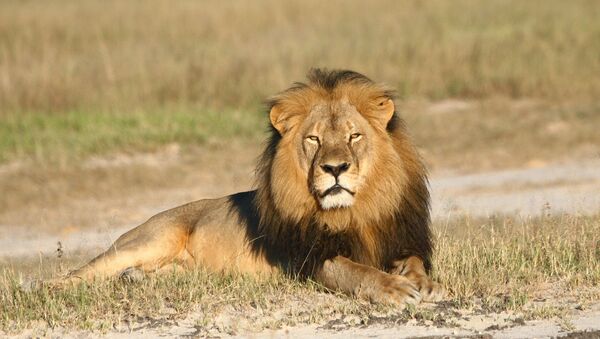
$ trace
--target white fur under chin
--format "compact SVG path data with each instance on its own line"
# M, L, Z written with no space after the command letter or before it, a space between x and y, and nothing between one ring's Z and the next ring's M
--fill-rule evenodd
M354 197L349 193L345 191L341 191L340 193L333 195L328 195L324 197L319 199L319 202L322 208L326 210L335 208L339 208L350 207L354 201Z

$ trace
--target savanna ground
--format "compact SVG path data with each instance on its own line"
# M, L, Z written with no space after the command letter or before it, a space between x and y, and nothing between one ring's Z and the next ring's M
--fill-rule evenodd
M114 336L185 335L275 334L280 336L345 335L421 336L432 335L554 336L583 330L600 318L600 175L594 170L600 163L600 77L600 4L593 1L508 1L312 2L232 2L8 1L0 4L0 334L79 336L107 333ZM62 289L41 288L27 293L18 286L22 279L60 275L81 264L110 244L114 237L160 210L200 198L219 196L251 187L253 163L259 152L267 121L261 100L299 79L311 66L352 68L398 88L399 109L431 170L437 247L434 276L451 291L447 302L401 309L374 305L324 291L322 287L281 277L261 282L244 277L220 276L201 271L147 277L140 282L108 281Z

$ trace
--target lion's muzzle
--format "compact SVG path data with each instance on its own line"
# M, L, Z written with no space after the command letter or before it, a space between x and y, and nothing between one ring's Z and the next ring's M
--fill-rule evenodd
M341 184L336 183L336 184L327 189L326 191L320 194L321 199L322 198L329 195L335 195L343 193L343 191L345 191L353 196L356 193L347 188L340 185Z
M342 163L330 164L326 164L319 166L322 170L317 181L316 189L318 201L323 209L341 208L351 206L354 202L354 198L355 192L350 188L352 187L350 177L352 177L348 171L351 165L347 162L340 162Z

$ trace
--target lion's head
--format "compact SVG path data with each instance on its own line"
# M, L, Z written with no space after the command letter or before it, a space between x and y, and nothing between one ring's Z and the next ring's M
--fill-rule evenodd
M372 91L365 93L365 87L354 84L350 86L339 86L328 93L322 86L308 86L302 90L297 89L283 94L270 111L270 118L273 125L279 132L289 152L280 152L278 158L283 158L284 153L292 155L292 159L282 159L282 161L293 161L297 166L297 175L301 177L321 209L326 210L352 207L356 194L361 195L361 187L369 177L374 159L386 153L379 147L390 143L383 130L394 112L394 103L383 91ZM283 177L284 173L277 173L277 168L287 172L290 168L276 167L274 175ZM358 110L368 112L371 116L362 113ZM299 96L304 100L299 102Z
M366 261L379 266L392 252L407 249L402 243L415 233L421 245L410 244L411 249L423 245L421 256L428 260L430 249L428 224L429 218L429 199L424 168L414 148L407 137L402 122L395 111L392 92L384 86L375 83L363 75L350 71L326 71L317 69L310 72L307 83L298 83L271 99L269 117L273 128L271 139L258 166L258 188L257 203L262 223L271 232L277 234L290 229L331 234L342 233L357 239Z

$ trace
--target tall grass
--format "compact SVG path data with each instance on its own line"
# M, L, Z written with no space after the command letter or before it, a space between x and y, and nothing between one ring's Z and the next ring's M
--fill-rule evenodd
M278 1L274 0L242 1L98 1L28 1L8 0L0 2L0 162L28 157L44 161L122 150L145 150L171 142L198 144L212 138L261 135L267 118L260 114L262 99L303 78L309 67L352 68L394 86L402 99L485 98L496 97L531 98L554 105L577 104L585 114L571 125L593 126L597 115L597 99L600 89L600 33L600 3L592 0L562 1L558 0L424 1ZM474 113L459 117L407 116L418 142L422 140L427 151L452 158L447 148L465 148L486 143L477 134L498 143L496 130L503 129L508 140L523 140L522 145L536 145L543 140L528 140L529 130L544 132L546 112L508 114L484 108L483 118ZM569 150L596 143L585 134L585 138L569 137L562 148ZM491 158L523 152L505 147ZM446 127L459 126L461 131L450 135ZM571 136L579 134L579 129L566 127ZM550 141L564 140L553 136Z
M438 277L450 290L460 304L469 303L476 297L482 298L488 307L503 309L521 309L536 296L559 297L574 291L584 292L591 287L597 286L600 282L600 219L596 217L580 217L568 215L519 220L512 217L495 217L485 221L469 219L453 220L443 225L438 225L436 263Z
M254 108L265 97L301 78L310 66L353 68L396 86L402 97L424 97L429 98L506 96L557 99L595 98L600 89L600 58L600 3L592 0L562 1L558 0L428 1L274 1L143 1L26 1L9 0L0 2L0 112L41 112L123 108L127 110L171 103L196 104L206 108Z

